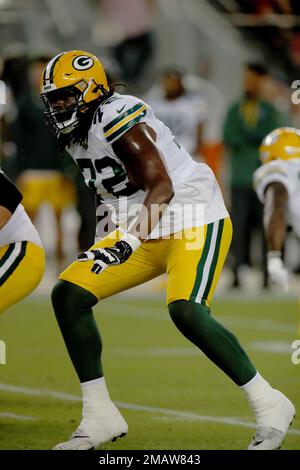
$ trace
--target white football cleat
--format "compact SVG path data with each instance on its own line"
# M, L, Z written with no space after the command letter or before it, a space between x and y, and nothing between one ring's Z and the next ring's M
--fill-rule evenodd
M268 408L256 414L257 424L256 432L247 450L276 450L280 448L290 425L295 415L295 408L292 402L287 397L277 390L273 389L271 394Z
M113 403L110 402L105 404L105 408L94 414L94 416L87 418L88 417L83 418L78 428L72 435L68 441L57 444L52 450L92 450L97 448L106 443L111 442L126 435L128 431L128 426L126 422L119 411Z

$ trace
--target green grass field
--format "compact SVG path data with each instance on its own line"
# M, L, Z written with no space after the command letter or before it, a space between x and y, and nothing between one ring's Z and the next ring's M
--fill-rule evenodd
M124 438L103 448L107 449L191 449L245 449L252 437L254 420L242 392L195 348L182 337L169 318L167 310L160 300L116 297L99 304L95 311L101 329L104 346L104 363L106 379L113 400L117 402L129 425L129 434ZM0 365L0 449L49 449L58 442L67 438L77 425L81 416L80 388L66 352L54 318L49 299L31 297L12 308L0 317L0 339L5 340L7 353L7 365ZM215 302L213 313L238 336L260 371L271 383L289 396L300 411L300 367L291 363L291 342L297 338L296 330L299 315L295 302L269 301L246 302L225 300ZM282 449L300 449L300 412L284 444Z

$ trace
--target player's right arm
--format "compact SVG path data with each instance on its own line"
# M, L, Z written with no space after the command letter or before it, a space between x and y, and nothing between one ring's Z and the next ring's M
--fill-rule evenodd
M273 251L281 252L283 248L286 234L286 226L285 215L287 207L288 195L286 187L281 182L274 182L269 184L265 191L264 218L264 226L266 237L268 251L275 252Z
M165 209L174 195L173 186L164 164L160 151L155 142L155 132L149 127L144 122L135 126L127 132L118 140L113 145L114 151L124 163L130 180L135 186L145 190L145 198L143 202L143 208L133 227L128 232L137 237L142 241L146 240L148 236L158 223ZM135 232L138 226L140 234ZM151 210L155 206L157 210Z
M159 148L156 144L156 132L143 119L147 112L147 105L135 98L126 101L123 97L112 102L113 108L121 109L123 113L118 117L118 110L111 114L117 115L109 124L104 123L108 113L102 117L102 124L105 134L106 141L111 145L115 154L124 164L129 181L136 187L144 191L145 195L142 209L121 239L112 247L81 253L78 257L79 261L97 260L93 266L92 271L98 274L109 265L117 265L125 262L149 235L159 222L164 211L174 195L173 185L165 166L164 159Z
M285 267L281 256L286 234L286 227L285 214L287 206L288 194L286 187L281 182L274 182L268 186L265 192L264 219L264 226L267 244L267 265L268 273L273 284L281 286L284 290L288 290L288 273Z
M285 290L288 290L288 274L282 259L282 252L284 245L286 234L286 222L285 215L287 210L288 196L288 176L283 165L278 161L264 165L255 172L254 179L254 184L259 198L264 205L264 228L267 245L267 267L269 276L272 283L281 287Z

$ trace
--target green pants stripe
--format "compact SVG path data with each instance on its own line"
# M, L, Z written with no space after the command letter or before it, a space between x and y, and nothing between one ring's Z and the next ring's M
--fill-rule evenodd
M195 283L191 295L190 300L206 305L207 298L209 294L213 281L218 261L224 225L224 219L218 220L212 223L207 226L207 232L204 246L200 260L197 267L197 274Z

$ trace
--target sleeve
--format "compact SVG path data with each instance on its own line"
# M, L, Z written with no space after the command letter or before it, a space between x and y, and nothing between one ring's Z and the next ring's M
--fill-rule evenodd
M148 106L142 101L134 97L121 96L116 99L105 103L102 108L103 115L102 116L103 136L106 142L111 145L119 138L135 125L140 122L145 122L145 118Z
M2 172L0 172L0 206L2 206L9 210L12 214L13 213L22 200L22 195L12 181Z
M268 185L275 182L279 182L283 184L286 188L289 193L291 189L291 185L289 183L289 175L287 170L284 165L284 163L277 160L278 161L273 161L262 166L255 172L253 177L254 187L259 199L263 204L265 201L265 191Z

